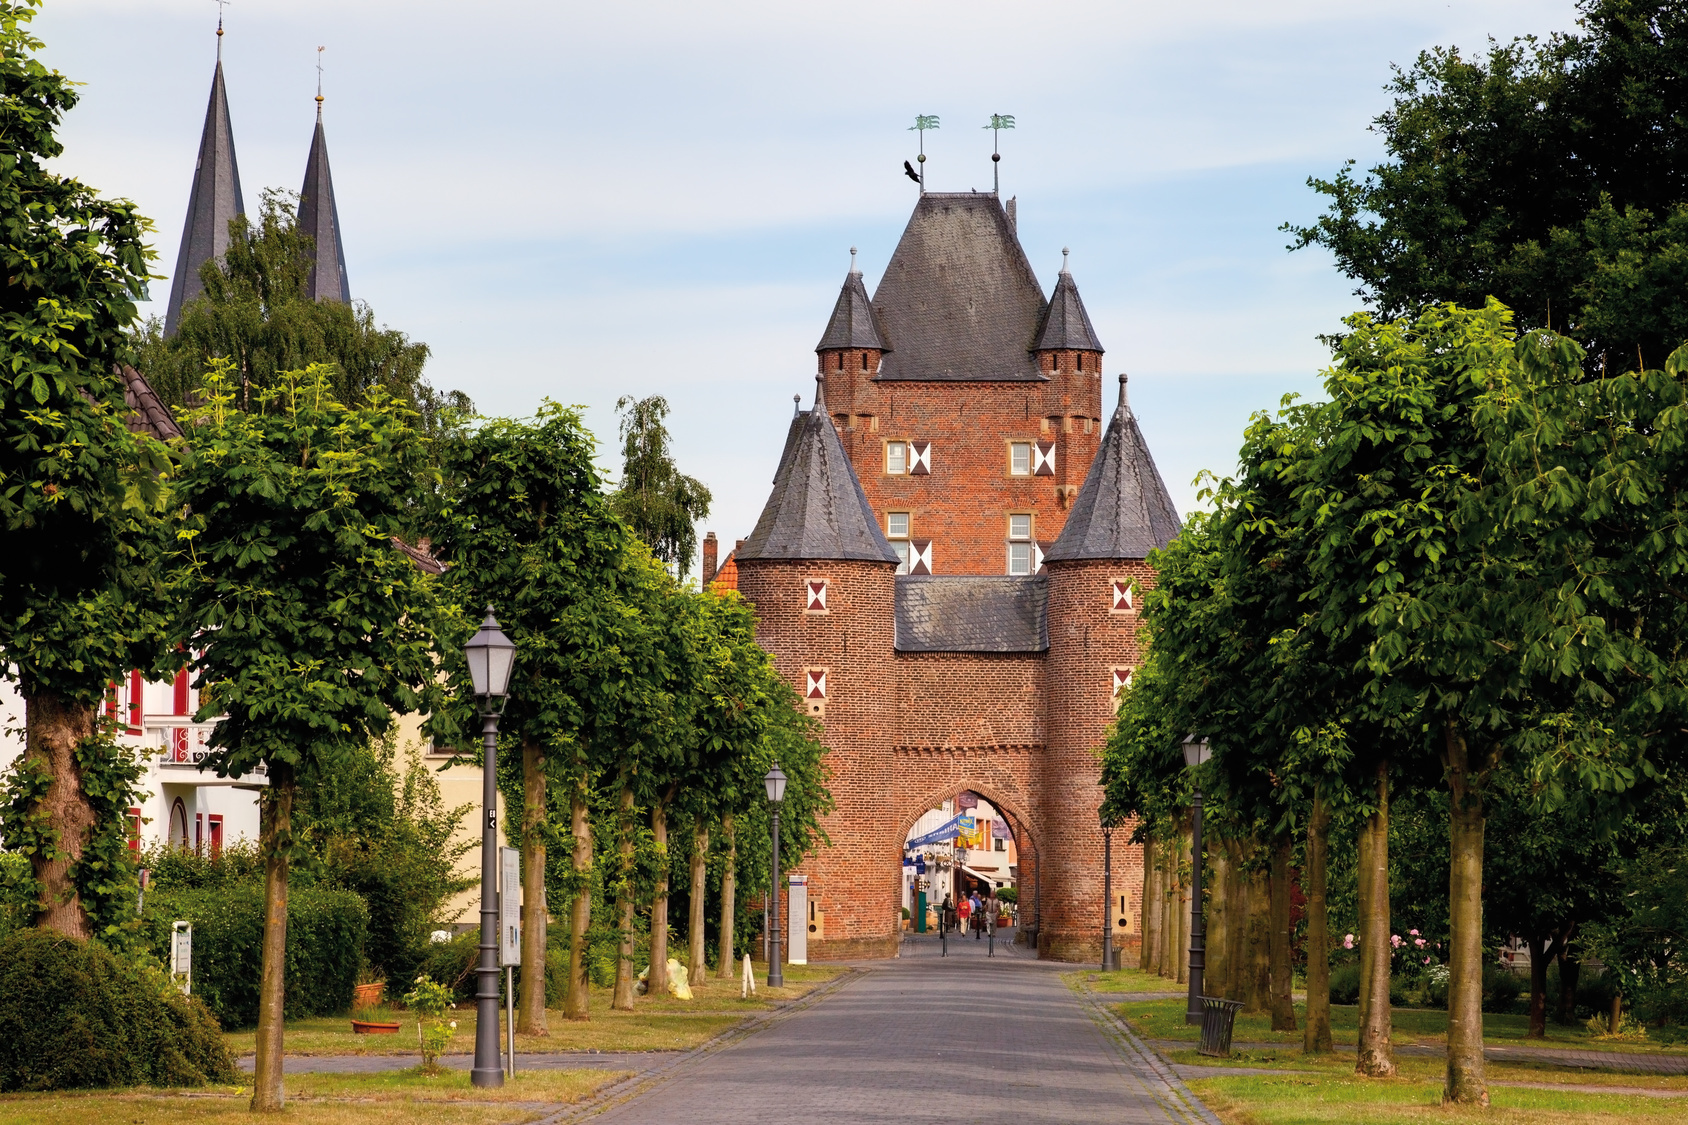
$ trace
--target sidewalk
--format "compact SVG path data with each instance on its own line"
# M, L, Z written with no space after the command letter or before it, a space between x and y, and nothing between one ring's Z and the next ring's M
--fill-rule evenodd
M1688 1056L1604 1051L1503 1046L1488 1046L1483 1050L1488 1060L1524 1062L1568 1068L1664 1075L1688 1075ZM1443 1058L1446 1052L1444 1047L1419 1045L1397 1045L1394 1053L1407 1057ZM1295 1043L1233 1042L1233 1049L1244 1051L1272 1051L1299 1052L1299 1047ZM1163 1055L1170 1051L1194 1050L1195 1044L1191 1041L1159 1039L1145 1041ZM1350 1045L1338 1045L1334 1050L1353 1054L1356 1048Z

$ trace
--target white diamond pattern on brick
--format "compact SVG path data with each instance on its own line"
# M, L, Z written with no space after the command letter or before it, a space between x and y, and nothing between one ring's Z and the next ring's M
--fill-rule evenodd
M934 573L932 562L932 540L910 540L910 557L908 573L928 575Z
M1111 584L1111 611L1116 613L1127 612L1134 607L1132 587L1131 582L1124 580L1113 580Z
M927 441L910 442L909 447L910 455L908 475L929 475L931 470L931 444L928 440Z
M1055 474L1056 443L1052 441L1047 442L1039 441L1034 445L1033 466L1033 475L1048 476Z
M806 674L805 698L823 701L827 696L827 671L823 669L807 669Z
M806 584L806 609L810 612L824 612L828 609L827 602L827 582L823 580L808 580Z

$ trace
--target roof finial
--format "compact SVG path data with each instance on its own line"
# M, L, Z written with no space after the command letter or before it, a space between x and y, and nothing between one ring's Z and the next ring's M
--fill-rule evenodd
M911 126L909 131L917 131L919 135L919 152L917 159L919 166L918 178L921 192L925 193L924 166L927 158L924 152L924 132L929 129L934 130L940 128L940 118L936 115L917 115L914 126Z
M851 260L850 267L850 274L855 275L859 275L860 271L857 265L856 259L857 255L857 248L853 246L850 249Z
M826 405L824 392L825 380L824 372L817 372L816 378L817 386L812 412L824 414L826 410Z
M990 121L983 127L993 130L993 191L999 194L1000 190L999 170L1000 156L998 141L1000 129L1013 129L1016 121L1012 115L991 114Z
M1070 276L1070 272L1068 263L1068 259L1070 251L1067 247L1063 247L1062 251L1063 257L1063 264L1060 271L1060 275Z
M223 23L223 9L233 0L215 0L219 7L219 19L216 33L217 37L217 61L220 65L222 38L224 34Z
M318 56L316 66L318 76L317 83L317 93L315 99L317 106L317 120L320 125L322 117L322 106L324 99L322 92L322 75L323 71L322 56L325 47L319 45L316 50Z
M800 408L800 394L794 394L793 398L794 408L794 417L797 417L801 413Z
M1127 388L1128 378L1127 374L1122 372L1118 375L1119 385L1119 400L1115 413L1130 413L1130 408Z

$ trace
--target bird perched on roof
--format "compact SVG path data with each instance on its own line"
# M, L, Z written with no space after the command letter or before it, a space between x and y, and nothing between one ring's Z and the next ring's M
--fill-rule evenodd
M921 182L920 177L909 161L905 160L904 165L905 174L912 180L917 183Z

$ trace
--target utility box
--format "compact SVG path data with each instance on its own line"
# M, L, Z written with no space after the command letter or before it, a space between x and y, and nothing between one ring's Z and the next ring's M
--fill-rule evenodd
M792 964L806 964L809 929L805 921L809 916L808 880L806 875L793 875L789 876L787 905L788 933L788 944L787 961Z

